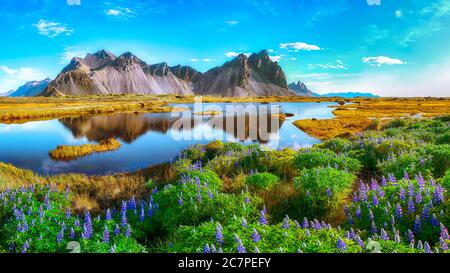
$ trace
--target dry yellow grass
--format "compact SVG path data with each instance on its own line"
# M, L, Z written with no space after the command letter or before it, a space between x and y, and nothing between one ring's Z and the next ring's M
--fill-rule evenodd
M332 138L338 136L348 136L369 129L376 129L381 125L392 119L398 118L415 117L431 117L441 115L450 114L450 98L381 98L379 99L357 99L347 100L348 104L337 106L333 113L337 118L323 120L313 119L299 120L294 122L295 125L307 133L322 140Z
M96 114L107 114L137 112L143 113L154 112L163 112L180 111L186 109L168 106L168 104L185 104L194 102L194 96L160 95L146 95L125 94L121 95L99 95L72 97L36 97L18 98L0 97L0 122L5 123L21 123L36 120L40 120L67 117L73 117ZM240 98L206 97L202 97L203 102L308 102L337 101L337 98L316 98L294 97L262 97Z
M88 155L93 153L97 153L115 150L120 148L121 146L120 142L113 138L107 138L109 139L102 140L97 144L85 144L77 146L59 145L56 149L49 152L50 157L55 160L71 160Z

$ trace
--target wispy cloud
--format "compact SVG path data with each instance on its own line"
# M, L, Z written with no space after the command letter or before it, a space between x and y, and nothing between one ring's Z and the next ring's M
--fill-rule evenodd
M76 57L83 58L87 55L88 51L82 48L76 47L66 47L63 52L59 64L66 64L72 60L72 58Z
M226 24L230 26L234 26L240 23L239 22L238 20L228 20L224 22Z
M17 89L18 87L26 82L34 80L41 80L45 78L46 74L40 70L35 68L28 67L12 68L4 65L0 65L0 92L7 91L13 89Z
M245 54L243 55L249 56L252 54L250 53L237 52L229 51L231 52L226 52L224 55L229 58L236 57L241 54Z
M339 59L334 62L332 64L332 62L324 64L308 64L308 69L317 69L315 68L323 69L328 70L326 69L341 70L346 70L350 69Z
M61 34L68 36L72 34L74 30L67 27L67 26L57 22L48 21L43 19L40 19L38 23L33 25L38 29L38 33L42 35L47 36L51 38L55 37Z
M105 14L114 18L117 18L126 19L135 17L137 14L138 13L129 8L125 7L118 7L114 8L105 10Z
M414 24L410 27L406 29L399 39L400 45L404 46L406 47L420 39L428 37L446 28L447 25L443 19L450 17L450 2L447 0L440 0L432 3L430 2L426 2L425 6L419 10L409 11L407 12L416 16L417 16L414 21Z
M71 6L78 5L78 6L81 5L81 0L66 0L67 4Z
M191 58L190 61L193 62L211 62L214 60L210 58Z
M288 51L292 51L296 52L301 51L318 51L322 49L320 47L316 45L310 44L303 42L292 42L290 43L281 43L280 46L281 49L287 49Z
M399 59L387 57L388 56L379 56L375 57L363 57L361 62L369 64L371 66L379 66L377 67L384 65L399 65L406 64L406 62Z

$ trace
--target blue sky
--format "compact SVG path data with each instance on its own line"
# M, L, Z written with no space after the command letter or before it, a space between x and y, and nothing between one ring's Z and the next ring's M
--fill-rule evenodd
M289 82L301 80L317 93L351 91L372 92L385 96L450 96L450 19L450 0L380 0L380 5L370 5L377 0L317 0L313 1L297 0L225 0L219 1L197 0L135 0L131 1L121 0L1 0L0 5L0 31L2 38L0 58L0 92L5 92L31 80L40 80L46 77L54 78L72 57L103 49L108 50L118 55L129 50L148 63L167 62L171 65L186 64L203 71L222 64L238 53L249 53L268 48L273 60L277 60L284 69Z

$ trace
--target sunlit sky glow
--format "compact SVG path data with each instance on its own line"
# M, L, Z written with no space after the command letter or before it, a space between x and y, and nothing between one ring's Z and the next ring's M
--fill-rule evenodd
M82 57L87 53L105 49L118 55L129 50L148 63L167 62L171 65L182 64L189 65L201 71L220 65L240 53L251 53L267 48L273 60L278 61L286 73L289 82L302 80L316 93L353 91L358 92L371 92L384 96L450 96L450 0L381 0L381 5L369 5L367 0L224 0L220 1L200 0L106 0L1 0L0 5L0 31L2 38L0 60L0 93L16 88L27 81L55 77L74 55Z

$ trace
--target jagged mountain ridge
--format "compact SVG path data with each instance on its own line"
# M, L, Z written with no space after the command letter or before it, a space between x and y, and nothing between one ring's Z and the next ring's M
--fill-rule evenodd
M44 90L45 90L51 81L51 79L47 78L41 81L30 81L21 86L16 90L13 92L8 94L7 96L14 97L20 97L35 96L39 94Z
M314 97L315 95L312 91L308 89L308 87L303 82L299 81L295 82L293 82L288 85L288 88L296 93L297 95L309 97Z
M167 94L190 95L194 94L218 96L235 96L239 97L248 96L270 96L277 95L290 96L296 94L287 89L286 76L277 62L271 61L268 52L264 50L248 57L242 54L221 66L202 73L189 66L170 66L166 63L148 64L129 52L123 54L117 57L113 54L104 50L88 55L84 58L74 58L49 85L41 94L45 96L125 93L148 94Z

